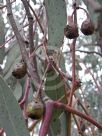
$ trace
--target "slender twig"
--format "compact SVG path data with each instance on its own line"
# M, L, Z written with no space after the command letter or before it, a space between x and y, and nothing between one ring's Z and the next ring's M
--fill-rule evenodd
M58 108L63 109L68 112L72 112L71 113L83 118L84 119L91 123L101 130L102 130L102 125L101 125L90 116L78 111L74 109L69 106L59 102L54 102L55 109L56 108Z
M88 18L89 16L89 15L86 9L85 9L81 7L77 7L75 8L74 9L74 10L71 16L72 16L73 19L73 16L76 12L76 10L82 9L82 11L83 9L86 14Z
M6 0L7 4L7 8L8 14L7 14L9 18L10 22L11 25L13 30L18 42L22 56L23 60L26 62L28 70L32 80L33 80L34 85L36 89L36 91L39 87L39 82L40 82L35 68L32 64L31 60L30 60L27 52L25 48L26 46L26 45L21 36L19 32L16 24L13 16L11 7L10 0Z
M6 41L5 42L5 43L0 46L0 48L4 47L5 45L6 44L15 37L15 34L13 35ZM29 24L27 24L23 26L23 28L27 27ZM23 29L21 29L17 31L19 31L19 32ZM35 20L32 22L35 22L36 24ZM39 48L38 45L37 48ZM21 24L22 24L22 23L21 22ZM35 50L36 50L36 49L35 48Z
M76 86L76 72L75 59L75 46L76 40L77 39L73 40L72 47L72 84L70 96L69 103L70 107L72 103L72 99Z
M73 115L74 120L77 126L78 131L81 136L84 136L83 132L81 131L80 126L77 120L75 115Z
M69 105L70 107L72 103L72 99L76 86L76 58L75 54L76 46L76 42L77 38L75 38L72 43L71 45L72 57L72 84L70 96L69 101ZM77 18L76 5L76 0L74 4L73 2L73 7L74 11L73 16L74 14L74 23L77 24Z
M89 54L96 54L102 57L102 53L101 53L94 51L89 51L79 50L75 50L77 51Z
M2 5L4 6L0 6L0 10L1 10L6 7L8 6L6 5ZM10 2L12 4L17 0L12 0L14 1Z
M29 5L27 1L28 0L21 0L23 4L26 11L26 14L28 18L29 24L29 39L30 49L30 53L32 53L34 49L33 35L33 18L30 12Z
M100 87L97 82L94 76L94 75L87 66L83 63L86 69L87 69L91 76L96 86L96 87L98 90L101 96L102 96L102 94L100 88Z
M40 27L43 34L44 34L44 31L42 26L38 18L38 17L30 4L31 3L28 3L30 8L32 11Z
M76 43L77 38L76 38L74 39L73 40L71 45L72 57L72 84L69 98L68 105L71 106L72 106L73 95L76 89L76 60L75 62L76 57L75 55L76 45L75 47ZM68 136L71 136L71 114L72 113L68 112L69 114L67 119L68 123ZM73 0L73 10L75 11L73 15L74 15L74 23L77 24L77 19L76 4L76 0L75 0L75 4Z
M29 76L26 80L26 84L24 85L26 85L25 89L25 93L23 98L20 102L19 104L21 108L23 108L26 101L27 101L30 89L30 80Z
M5 42L5 43L0 46L0 48L4 47L5 45L6 44L15 37L15 34L13 35L6 41ZM27 24L22 27L24 28L28 26L29 25ZM19 31L19 32L23 29L21 29L17 31Z
M25 59L23 60L28 59L28 55L25 48L25 43L24 43L22 38L19 32L16 24L12 13L11 5L10 0L6 0L7 4L7 11L8 11L7 15L9 19L14 32L19 44L22 55L22 58Z
M37 96L39 99L39 96L42 100L42 85L43 85L46 74L50 65L50 63L48 63L44 73L40 84L39 83L39 88L37 92Z
M87 115L89 115L88 111L86 109L79 99L76 101L78 101L78 105L79 103L80 105L86 114Z

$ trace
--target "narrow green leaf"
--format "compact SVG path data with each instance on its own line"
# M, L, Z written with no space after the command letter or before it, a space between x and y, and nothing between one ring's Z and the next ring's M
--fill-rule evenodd
M1 129L3 126L5 133L6 131L7 136L29 136L29 134L26 127L23 117L21 112L20 107L19 107L15 97L14 96L11 90L7 85L1 76L0 77L0 125Z
M64 0L45 0L45 6L47 11L48 21L48 45L50 46L57 47L61 46L61 42L63 41L64 33L64 28L66 24L67 20L66 22L67 17L66 10L66 5Z

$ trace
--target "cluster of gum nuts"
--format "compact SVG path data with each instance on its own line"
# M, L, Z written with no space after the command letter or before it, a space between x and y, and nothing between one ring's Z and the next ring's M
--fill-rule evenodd
M73 39L78 37L79 35L78 31L78 27L77 24L74 23L73 18L73 13L74 15L75 9L74 12L73 11L72 16L69 16L68 19L68 25L66 25L66 27L64 29L64 35L69 39ZM83 34L87 36L92 35L93 34L95 29L94 24L89 16L89 15L86 10L80 7L76 8L79 9L83 9L86 13L87 17L86 20L83 21L81 25L81 29L80 29Z
M28 117L30 117L32 119L40 119L42 116L44 112L44 106L41 101L33 100L32 102L28 103L26 110ZM73 13L71 17L70 15L68 18L69 24L65 26L67 27L64 28L64 35L69 39L73 39L78 37L79 36L77 24L74 23L73 18ZM88 36L93 34L95 29L94 25L89 16L87 12L87 19L84 21L83 22L81 26L81 31L83 34ZM22 61L15 66L13 72L12 70L12 74L15 78L20 79L24 77L26 75L27 71L27 67L25 62L23 61Z

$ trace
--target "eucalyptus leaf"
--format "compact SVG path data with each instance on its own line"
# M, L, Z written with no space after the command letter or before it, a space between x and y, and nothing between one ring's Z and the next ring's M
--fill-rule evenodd
M29 136L29 134L26 127L25 122L22 115L21 110L16 100L16 99L13 94L11 90L7 85L1 76L0 77L0 127L5 129L3 130L5 131L7 136Z
M66 20L67 16L66 11L66 5L64 0L45 0L45 6L47 11L48 23L48 45L50 46L57 47L61 46L61 42L63 41L64 33L64 28L66 24L67 21Z
M51 132L52 136L59 136L61 133L61 124L59 118L53 118L53 120L51 122Z
M45 91L48 96L49 97L54 100L56 100L60 98L60 97L64 95L64 85L63 81L58 73L53 69L47 72L47 73L45 85Z
M20 83L19 82L18 80L15 86L15 88L13 92L13 93L17 101L19 101L21 99L23 91L22 93L22 87Z

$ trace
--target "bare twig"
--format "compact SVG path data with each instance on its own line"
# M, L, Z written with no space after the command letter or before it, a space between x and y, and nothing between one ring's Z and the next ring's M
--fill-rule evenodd
M32 53L34 49L33 35L33 18L30 12L29 7L27 0L21 0L23 4L26 11L27 17L28 17L29 25L29 39L30 49L30 53Z
M22 109L24 108L24 105L28 98L29 93L30 89L30 81L29 77L27 77L25 87L25 93L23 99L21 100L19 104Z
M102 96L101 89L96 80L94 76L94 75L87 66L83 63L86 69L87 69L91 76L96 86L96 87L98 90L101 96Z
M76 87L76 60L75 62L76 58L75 54L76 46L76 42L77 38L73 39L73 41L71 45L72 57L72 84L70 96L69 101L69 106L71 106L72 102L73 95ZM76 5L76 0L75 1L75 3L73 3L74 17L74 23L77 24L77 18Z
M30 8L32 11L40 27L43 34L44 34L44 31L42 26L35 12L29 3L28 3Z
M86 120L94 125L101 130L102 130L102 125L94 120L91 116L87 115L85 115L85 114L74 109L67 105L63 104L59 102L53 102L54 104L55 109L56 108L60 108L63 109L68 112L72 112L71 113L76 115Z
M102 57L102 53L101 53L94 51L89 51L79 50L75 50L77 51L89 54L96 54Z
M81 136L84 136L83 132L82 132L79 124L77 120L75 115L73 115L74 120L77 126L78 131Z
M6 5L2 5L4 6L0 6L0 10L1 10L6 7L8 6ZM11 4L15 2L17 0L12 0L14 1L10 2Z

